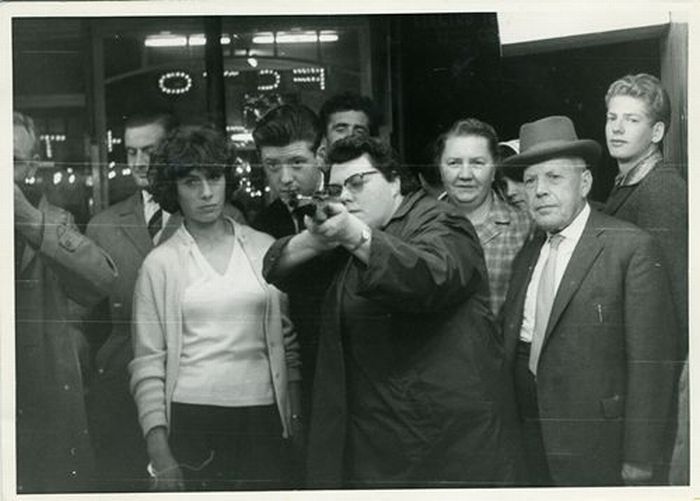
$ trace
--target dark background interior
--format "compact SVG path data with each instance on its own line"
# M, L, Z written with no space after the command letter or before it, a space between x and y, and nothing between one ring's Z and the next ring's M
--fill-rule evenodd
M344 87L357 88L363 68L371 69L371 94L385 113L386 132L407 163L434 172L430 149L433 140L459 118L476 117L493 124L503 141L517 137L521 123L561 113L573 119L580 137L595 139L604 146L605 91L612 81L628 73L660 73L660 42L654 38L502 57L496 17L494 13L382 15L370 16L309 16L302 19L308 25L366 25L366 31L347 30L352 36L322 56L335 78L325 92L306 92L303 97L317 110L323 100ZM87 172L90 145L95 143L93 117L94 95L90 92L96 57L89 42L94 23L103 21L89 18L14 18L13 23L13 90L17 104L41 100L43 105L26 108L43 130L67 135L67 141L53 145L56 168ZM202 91L188 101L166 99L142 76L111 84L105 98L109 121L118 123L122 114L158 103L193 121L205 102ZM104 40L104 72L107 77L137 69L143 58L143 44L117 32ZM72 210L81 224L90 217L90 186L43 183L51 201ZM125 34L141 29L166 29L184 27L195 32L200 26L199 18L125 18L118 21ZM615 174L615 165L603 147L603 159L594 169L593 199L605 200ZM244 25L251 33L261 26L298 24L300 17L268 16L261 18L224 17L222 21L225 27ZM358 42L367 44L370 61L356 59ZM123 156L117 145L114 157ZM368 40L356 40L363 32ZM129 184L128 177L118 182ZM134 187L125 186L125 194Z

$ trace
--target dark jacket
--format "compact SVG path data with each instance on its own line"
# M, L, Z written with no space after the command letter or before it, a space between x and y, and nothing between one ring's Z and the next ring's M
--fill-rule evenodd
M511 393L502 372L501 347L489 308L489 293L482 251L471 223L448 207L420 192L407 196L385 228L373 231L368 265L346 254L324 299L306 477L313 487L367 486L372 487L503 485L513 481L519 451L507 425L512 424ZM284 288L284 282L275 276L275 259L289 239L278 240L266 257L266 279Z
M315 371L315 365L318 348L321 303L334 273L334 257L330 255L303 264L294 275L295 279L285 282L285 291L288 295L290 317L298 335L302 365L302 400L304 421L308 420L311 412L311 397ZM279 198L261 211L251 227L270 235L277 239L294 235L297 231L291 213Z
M18 493L34 493L84 491L91 487L93 460L87 426L81 369L69 318L69 300L87 306L104 297L118 274L113 261L103 250L77 231L70 213L50 205L43 198L38 207L44 216L42 242L39 250L25 245L15 284L16 358L17 486Z
M278 198L260 212L254 220L251 225L254 229L267 233L277 239L286 236L295 234L297 231L291 214L282 200Z
M538 403L543 442L554 485L570 486L620 485L622 462L654 463L660 460L665 427L668 423L672 390L672 360L676 335L676 322L663 260L651 236L630 224L592 210L580 240L574 250L557 291L545 335L536 378ZM512 278L502 315L507 365L513 370L522 320L526 293L545 235L540 234L525 246L514 263Z
M687 185L675 168L659 162L639 183L614 188L607 201L603 212L634 224L650 233L661 248L671 283L671 289L679 325L679 347L678 358L682 360L687 355L688 345L688 208Z

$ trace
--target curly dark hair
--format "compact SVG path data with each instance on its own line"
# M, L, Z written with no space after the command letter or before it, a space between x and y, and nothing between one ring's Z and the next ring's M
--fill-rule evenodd
M332 170L334 164L344 163L359 158L364 154L368 155L372 164L384 177L388 181L392 181L398 176L401 182L401 193L405 195L419 189L420 185L414 173L399 161L397 155L389 145L375 138L359 136L348 136L337 141L332 144L327 154L327 162Z
M346 92L333 96L323 103L319 116L325 134L328 127L331 115L338 112L349 111L356 111L363 112L368 118L370 136L377 136L379 132L379 128L382 122L382 117L375 103L368 97L351 92Z
M230 149L223 135L210 126L183 126L175 129L165 138L152 156L149 171L149 176L152 180L151 189L154 199L166 211L172 213L180 210L177 193L177 180L184 177L193 170L198 169L204 171L212 177L225 176L226 186L226 200L231 201L233 194L238 187L239 180L235 173L234 164L235 153Z

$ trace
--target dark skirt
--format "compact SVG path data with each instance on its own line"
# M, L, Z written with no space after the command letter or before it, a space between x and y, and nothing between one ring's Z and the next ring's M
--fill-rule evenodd
M186 490L199 491L263 490L277 490L290 488L292 471L290 447L282 435L283 431L278 412L275 406L227 407L173 403L171 409L172 422L169 443L174 457L179 464L183 473Z

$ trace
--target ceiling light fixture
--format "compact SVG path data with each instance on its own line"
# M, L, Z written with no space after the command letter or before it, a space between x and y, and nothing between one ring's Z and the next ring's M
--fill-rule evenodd
M202 34L197 34L193 35L190 35L188 39L188 45L192 47L195 46L204 46L206 43L206 37ZM220 39L221 45L226 45L230 44L231 40L228 35L222 35Z
M178 35L174 35L169 32L163 32L160 34L147 36L143 44L148 47L182 47L187 46L188 41L186 36Z
M333 31L323 31L319 32L313 31L302 31L296 32L277 32L275 33L265 32L254 35L252 41L256 44L271 44L275 43L282 44L307 43L314 43L319 42L328 43L337 42L339 38L337 32Z
M161 32L160 34L147 36L143 44L148 47L180 47L191 46L189 47L204 46L206 43L206 38L203 34L183 35L175 35L169 32ZM222 35L219 42L223 45L227 45L231 43L231 37L228 35Z

